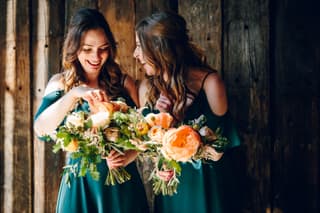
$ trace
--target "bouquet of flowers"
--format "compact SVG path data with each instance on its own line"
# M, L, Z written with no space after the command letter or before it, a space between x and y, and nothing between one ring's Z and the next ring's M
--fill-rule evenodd
M228 140L220 134L220 129L214 132L208 127L204 125L206 123L206 119L203 115L196 119L191 121L186 124L177 125L177 127L172 128L173 117L167 113L161 112L157 114L151 113L147 114L145 118L150 128L148 132L149 142L147 142L149 148L142 154L151 156L154 160L154 168L150 176L155 194L170 195L177 193L177 189L179 182L179 177L181 174L181 167L179 162L190 162L194 160L205 159L214 160L215 155L213 153L217 150L222 151L228 143Z
M144 149L143 145L141 142L144 136L141 134L140 121L143 116L137 110L129 107L124 101L111 101L109 102L97 102L90 106L90 113L85 111L73 112L67 116L65 122L57 129L54 148L54 152L61 150L68 152L71 158L80 158L79 162L71 165L67 165L63 168L66 175L66 182L70 185L70 175L77 177L85 176L88 171L94 180L99 180L100 176L97 165L102 159L106 158L112 149L124 154L125 150L135 150L140 151ZM113 185L130 180L131 176L123 167L116 169L110 169L105 182L106 185Z

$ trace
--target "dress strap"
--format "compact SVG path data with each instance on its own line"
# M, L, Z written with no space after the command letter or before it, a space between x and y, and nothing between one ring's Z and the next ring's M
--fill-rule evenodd
M126 79L128 75L127 74L123 74L121 80L121 86L124 87L125 85L124 84Z
M201 90L202 90L206 79L210 74L215 73L214 71L208 71L204 77L201 84Z

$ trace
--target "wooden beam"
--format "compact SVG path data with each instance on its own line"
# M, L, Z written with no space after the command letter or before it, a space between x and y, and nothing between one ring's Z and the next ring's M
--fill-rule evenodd
M0 142L0 174L1 172L0 179L0 212L4 212L5 187L5 176L4 178L5 170L5 161L4 163L5 147L4 143L5 141L5 133L4 129L5 125L4 123L5 115L5 110L4 112L5 106L4 107L5 99L5 92L6 90L5 77L6 63L0 63L0 88L1 86L0 93ZM6 44L7 44L6 40L7 18L6 13L7 15L7 8L6 4L0 4L0 14L2 14L0 17L0 45L4 48L0 48L0 61L2 62L6 62Z
M4 144L3 149L4 155L4 181L4 195L3 208L4 212L32 212L32 199L33 195L32 188L33 184L32 167L32 133L31 104L30 81L30 31L29 10L29 5L28 1L19 1L11 0L6 2L3 6L7 8L4 14L7 24L0 26L6 26L5 30L5 45L6 49L5 56L1 53L5 63L3 77L6 90L1 98L3 98L3 109L5 113L3 117L4 135Z
M269 40L269 0L245 0L241 1L235 0L224 0L222 5L223 11L223 72L229 97L229 108L236 120L243 139L244 145L248 147L247 152L247 170L251 180L242 197L248 196L249 197L245 205L249 212L262 213L271 205L270 196L271 180L270 171L271 153L270 128L269 123L270 107L270 95Z

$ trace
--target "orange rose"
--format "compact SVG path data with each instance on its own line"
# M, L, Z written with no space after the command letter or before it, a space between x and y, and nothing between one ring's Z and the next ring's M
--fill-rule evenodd
M64 150L69 152L73 152L77 151L79 144L78 146L78 142L77 139L72 139L69 144L65 147L64 146Z
M169 113L161 112L157 114L153 113L149 113L145 118L145 119L147 122L151 127L156 126L160 126L166 129L167 129L171 126L173 119L173 118Z
M174 129L170 129L164 134L163 141L163 146L161 150L163 154L166 158L171 159L182 162L186 162L190 160L193 155L196 154L201 142L201 139L199 135L192 127L185 125L184 125Z

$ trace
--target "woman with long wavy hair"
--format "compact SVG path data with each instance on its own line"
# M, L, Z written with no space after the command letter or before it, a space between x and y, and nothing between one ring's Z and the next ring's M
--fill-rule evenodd
M214 130L219 126L223 131L223 135L229 139L230 143L228 149L223 153L213 149L207 149L212 159L204 163L199 161L195 163L183 163L177 194L170 196L155 196L154 212L184 212L211 213L230 212L239 212L239 206L237 201L238 187L233 171L234 163L230 157L228 152L231 148L239 145L240 141L230 118L228 111L227 97L224 84L218 73L207 64L203 53L190 41L185 21L183 17L173 12L158 12L141 20L136 26L136 48L133 55L140 63L146 74L146 79L141 82L139 89L139 97L141 106L147 106L151 109L171 113L177 122L186 122L197 118L201 115L205 115L207 119L207 125ZM166 180L165 171L161 171L161 176ZM168 176L173 172L168 171Z
M34 128L36 133L39 137L52 134L64 121L64 119L69 112L76 111L89 111L91 104L95 101L104 101L113 100L119 97L125 98L128 105L132 105L139 106L137 90L135 83L131 77L122 73L120 67L115 61L116 55L116 43L109 26L103 15L95 9L81 9L72 17L63 46L63 71L53 76L50 80L46 88L42 103L39 108L35 117ZM101 213L108 212L120 212L124 213L129 212L148 212L148 206L144 188L134 161L137 155L137 151L126 151L123 156L112 150L107 159L100 162L97 166L100 176L99 181L94 180L88 172L84 177L70 177L70 188L65 181L66 175L63 176L60 187L57 203L56 212L97 212ZM126 167L126 169L131 175L131 180L115 186L105 186L104 182L109 169L119 168L117 167ZM82 160L68 158L68 164L72 165ZM79 98L84 101L79 103Z

